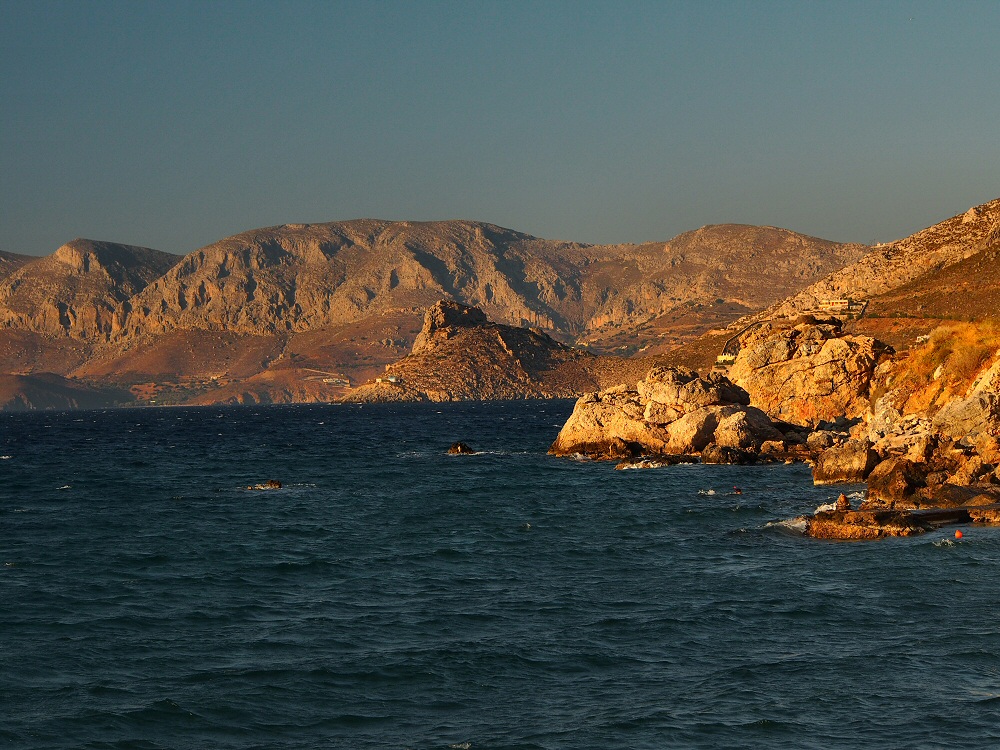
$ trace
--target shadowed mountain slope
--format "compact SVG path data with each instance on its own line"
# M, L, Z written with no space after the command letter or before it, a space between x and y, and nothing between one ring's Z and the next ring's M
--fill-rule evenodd
M27 263L35 259L33 256L28 256L0 251L0 282L22 266Z

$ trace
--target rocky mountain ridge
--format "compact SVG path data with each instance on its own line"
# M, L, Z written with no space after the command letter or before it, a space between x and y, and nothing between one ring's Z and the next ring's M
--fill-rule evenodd
M922 277L945 269L1000 244L1000 198L970 209L900 240L874 246L864 257L833 272L760 314L755 318L774 317L814 309L821 306L824 299L852 298L856 300L869 300L903 287Z
M717 225L686 233L667 243L597 246L543 240L482 222L400 222L359 220L324 224L292 224L243 232L180 258L144 248L77 240L42 259L8 255L0 266L0 371L29 376L44 371L132 387L147 381L180 397L186 383L193 384L192 398L287 400L337 398L341 391L307 385L317 373L329 380L365 381L405 354L412 344L425 309L443 297L481 308L491 320L517 327L535 327L563 343L583 342L596 352L657 352L770 302L863 253L865 248L822 241L775 228ZM753 283L751 257L777 272ZM253 388L240 392L235 383L252 381Z

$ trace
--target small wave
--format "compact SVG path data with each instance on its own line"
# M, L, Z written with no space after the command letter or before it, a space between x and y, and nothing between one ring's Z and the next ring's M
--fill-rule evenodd
M714 489L699 489L698 492L699 495L709 495L709 496L718 494Z
M836 510L836 503L828 503L817 506L815 512L832 512Z
M948 547L955 547L959 544L953 539L946 538L941 540L933 541L932 545L939 548Z
M67 490L72 488L71 485L67 484L56 488L58 490Z
M12 458L12 456L10 455L2 455L1 457L0 455L0 460L8 460Z
M765 523L765 528L774 528L788 530L800 534L804 534L808 526L808 522L805 518L799 517L771 522Z

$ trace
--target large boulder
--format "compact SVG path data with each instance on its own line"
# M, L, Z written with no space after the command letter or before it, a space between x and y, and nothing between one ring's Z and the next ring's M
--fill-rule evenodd
M764 443L782 442L783 434L774 427L769 417L761 410L748 406L732 410L721 419L714 433L715 441L719 446L757 452L761 451Z
M699 376L697 372L680 368L657 367L649 371L645 379L637 383L637 392L642 401L675 408L684 412L707 406L727 404L750 404L749 394L736 387L726 378L714 373L705 378Z
M578 400L571 415L560 431L549 452L560 455L584 454L599 458L625 458L642 454L665 454L668 437L666 431L659 425L648 423L643 418L645 409L637 394L620 386L597 393L586 394Z
M752 334L741 350L729 372L729 378L750 395L751 404L762 409L774 418L800 425L812 426L841 417L854 418L869 412L869 389L875 369L881 359L891 353L891 348L874 338L842 334L836 326L804 323L793 327L781 329L766 326Z
M839 483L860 483L866 479L879 462L879 457L868 440L851 439L839 446L833 446L820 453L815 462L813 469L814 484L821 485Z
M602 458L614 458L643 455L697 454L711 444L742 451L759 451L763 443L782 441L783 437L765 413L745 404L749 397L720 375L702 379L692 371L670 368L656 368L633 390L621 386L581 397L549 451L560 456L579 453Z

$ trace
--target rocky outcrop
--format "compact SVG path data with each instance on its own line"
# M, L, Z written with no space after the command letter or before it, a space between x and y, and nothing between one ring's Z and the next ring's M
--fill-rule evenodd
M655 368L633 389L622 386L582 396L549 451L556 455L584 454L597 458L612 458L701 453L713 446L729 450L729 454L712 449L710 455L742 457L743 452L758 453L765 442L781 442L784 438L764 412L747 404L748 396L723 377L715 374L703 379L694 372L674 368Z
M820 539L845 540L872 540L896 536L912 536L924 533L932 527L905 511L883 510L881 511L819 511L807 521L805 535Z
M484 312L478 308L462 305L452 300L441 300L431 307L425 314L423 325L414 342L411 354L416 354L433 349L438 344L448 340L453 335L456 328L468 328L488 325L488 320Z
M813 427L823 421L863 416L869 409L869 391L875 369L880 361L892 353L888 346L871 337L843 335L839 325L806 321L786 326L770 323L748 333L728 374L731 381L750 394L750 403L774 418L800 425Z
M641 362L595 356L559 343L540 330L517 328L489 321L481 310L465 306L451 300L440 300L428 309L411 354L387 366L383 375L349 392L343 400L350 402L500 400L533 398L574 397L600 386L621 367L625 373L644 369Z

